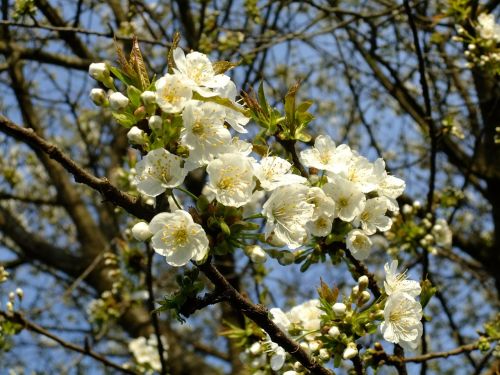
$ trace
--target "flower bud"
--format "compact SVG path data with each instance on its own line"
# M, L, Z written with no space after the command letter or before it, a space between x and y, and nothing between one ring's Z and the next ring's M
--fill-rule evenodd
M330 359L330 355L327 349L323 348L319 350L319 356L321 360L326 361Z
M368 277L365 275L362 276L358 278L358 283L360 291L362 291L366 289L368 287L369 281Z
M402 210L403 214L408 215L412 213L413 209L413 207L407 204L404 204L402 208Z
M337 317L342 317L345 315L347 306L343 303L335 303L332 308L333 310L333 311Z
M358 294L360 290L359 286L357 285L353 287L352 290L352 295L354 296L358 295Z
M161 117L156 115L154 115L150 117L148 121L148 124L151 130L158 132L161 131L163 125L163 121Z
M358 306L362 306L363 305L370 300L371 297L369 292L367 291L363 291L360 296L357 304Z
M99 88L95 88L93 89L92 89L89 96L93 103L97 106L101 106L105 104L107 100L106 94L104 90Z
M119 92L113 92L109 97L110 106L113 111L118 111L122 110L127 107L129 103L129 99L126 96Z
M321 342L317 341L311 341L308 346L310 351L313 352L314 352L318 351L321 345Z
M249 350L251 354L256 355L260 353L262 348L261 349L261 344L258 342L256 342L252 344Z
M418 210L418 209L422 208L422 204L419 200L415 200L413 203L413 207Z
M9 300L13 301L15 298L15 294L14 292L10 292L8 296Z
M129 131L127 134L127 138L131 144L141 145L145 143L144 135L144 131L135 126L133 126Z
M17 288L16 291L16 293L19 299L22 300L24 295L24 293L22 289L21 288Z
M91 63L89 67L89 75L93 78L98 81L102 81L106 80L109 76L109 70L106 64L104 63Z
M142 99L143 104L147 106L155 103L156 101L156 93L152 91L145 91L140 95L141 101Z
M355 343L349 343L343 353L343 358L347 360L347 359L351 359L355 357L358 353L357 347Z
M254 246L248 246L246 250L248 255L252 261L252 262L257 263L264 263L267 259L267 254L261 247L257 245L252 245Z
M145 241L149 239L153 234L149 229L149 225L145 222L139 222L132 227L132 233L133 237L139 241Z
M329 329L328 334L329 336L333 338L335 338L339 336L340 335L340 331L338 327L337 326L333 326Z
M9 300L6 304L7 311L10 313L13 313L14 309L14 306L12 302L10 301Z
M279 264L284 266L289 265L293 263L295 259L295 257L293 253L289 251L281 251L278 260Z

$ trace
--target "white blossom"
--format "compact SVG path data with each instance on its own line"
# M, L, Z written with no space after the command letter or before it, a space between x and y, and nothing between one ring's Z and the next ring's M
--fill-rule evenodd
M482 39L493 39L500 43L500 25L496 24L494 15L490 14L482 13L477 17L478 23L477 29Z
M181 76L177 75L167 74L159 79L155 84L156 90L156 101L161 110L167 113L177 113L181 112L192 97L192 90L190 86Z
M312 217L314 209L313 205L306 202L308 187L298 184L287 185L280 187L273 191L270 197L263 206L263 213L266 217L265 234L266 240L273 232L277 239L283 242L293 249L301 246L307 235L305 225Z
M374 165L365 158L360 156L355 155L351 159L347 165L347 167L340 175L347 180L352 182L358 189L364 193L368 193L376 189L378 184L377 177L375 173Z
M314 299L305 302L292 308L287 314L288 318L290 322L297 325L304 331L319 331L321 326L321 315L323 315L323 311L319 308L320 304L320 300ZM312 334L306 335L306 339L313 339L318 335L314 333Z
M314 210L312 220L316 220L321 216L329 217L333 219L335 215L335 203L331 197L327 196L325 192L321 188L317 187L312 187L308 189L307 198L307 202L313 204Z
M390 295L386 302L384 310L384 320L380 327L381 332L385 340L392 343L399 344L406 349L416 349L420 338L422 334L422 311L421 304L414 299L411 295L404 293L398 293Z
M151 240L151 243L156 252L166 257L166 262L171 265L176 267L183 266L192 259L199 261L203 260L208 253L209 243L208 239L202 227L198 224L194 222L191 216L188 212L181 210L177 210L172 213L161 213L153 217L149 225L149 230L154 234Z
M230 77L222 74L215 74L212 64L205 54L198 52L192 52L185 55L181 48L176 48L173 53L173 56L176 67L175 72L182 76L187 85L204 97L214 96L218 94L210 89L225 87L230 80Z
M398 260L393 260L390 264L388 263L385 264L384 268L386 275L384 283L385 294L390 295L400 293L405 293L413 297L418 296L421 292L421 288L419 282L412 280L408 280L407 277L406 272L400 273L397 272Z
M306 224L308 233L314 236L320 237L324 237L330 234L332 230L333 222L333 216L321 215L314 220L310 221Z
M222 97L230 100L231 107L227 106L222 106L225 111L225 119L228 124L236 131L240 133L247 133L247 130L243 127L249 122L250 118L246 116L242 113L244 107L236 102L236 97L237 93L236 86L232 81L229 81L227 85L216 90L218 95Z
M367 200L363 210L353 221L353 225L358 226L361 224L362 229L367 235L371 235L375 233L377 229L383 232L389 230L392 225L392 221L389 217L385 216L387 209L388 202L385 198L378 197Z
M346 246L351 252L354 258L358 260L362 260L366 259L369 255L372 246L372 242L368 236L361 230L355 229L350 231L347 235L346 240Z
M209 181L208 188L214 192L216 200L224 205L234 207L241 207L250 201L252 197L252 191L255 186L255 182L253 178L253 166L249 158L237 153L229 153L220 155L217 159L210 162L207 167L207 173L209 177Z
M315 140L314 148L310 148L300 152L300 160L304 166L329 171L334 173L338 173L344 169L352 156L352 153L350 149L347 145L341 145L337 148L332 139L328 136L320 135Z
M397 211L399 207L396 200L404 191L406 185L403 180L387 174L385 170L385 163L383 159L380 158L375 161L374 166L374 171L377 177L378 182L378 186L376 190L379 195L387 198L388 202L388 210L393 211Z
M366 200L365 194L360 191L353 182L347 180L341 177L335 177L332 182L327 183L323 187L324 192L333 199L335 203L335 216L339 217L342 220L348 222L352 221L355 217L361 213L364 208Z
M260 162L254 165L254 173L259 181L261 186L264 190L271 191L280 186L298 183L302 183L307 182L305 178L290 172L292 165L286 160L276 156L269 156L261 159Z
M288 330L290 327L291 323L286 314L279 308L272 308L268 311L270 312L272 321L283 331L288 334Z
M168 152L167 150L160 148L149 152L136 166L137 175L135 179L138 191L148 196L155 197L161 194L168 188L172 188L178 186L183 182L187 172L181 166L182 158Z
M226 152L231 142L231 135L228 129L224 125L224 112L219 105L210 102L205 103L193 100L186 105L183 114L183 123L184 127L181 133L181 143L189 148L190 152L188 160L189 165L187 169L192 169L207 164L217 156Z

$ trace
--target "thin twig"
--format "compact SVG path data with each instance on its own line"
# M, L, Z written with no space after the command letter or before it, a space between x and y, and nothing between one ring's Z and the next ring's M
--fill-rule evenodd
M53 340L65 348L78 352L93 358L106 366L111 367L123 373L136 375L137 373L131 369L127 369L111 361L102 355L94 351L88 347L82 347L69 342L51 333L42 327L28 320L21 314L17 312L10 314L0 310L0 316L10 321L21 325L25 328L29 330L40 334Z

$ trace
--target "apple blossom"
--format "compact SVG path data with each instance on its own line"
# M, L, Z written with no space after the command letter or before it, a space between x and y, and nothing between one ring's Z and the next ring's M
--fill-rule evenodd
M302 245L307 235L305 225L312 217L314 209L313 205L306 202L308 187L298 184L293 184L286 186L282 186L273 191L273 192L263 207L263 214L267 219L264 231L267 240L273 232L278 240L282 241L292 249L296 248Z
M159 79L155 84L156 90L156 101L161 110L167 113L177 113L182 111L187 103L192 99L192 91L190 86L183 78L178 75L167 74Z
M253 176L253 167L249 158L237 153L228 153L220 155L217 159L210 162L207 167L207 173L209 177L209 181L208 188L214 192L217 201L227 206L240 207L244 205L250 201L255 183Z
M168 152L167 150L161 148L149 152L136 166L137 175L135 179L138 191L148 196L155 197L161 194L168 188L172 188L178 186L183 182L187 172L181 166L181 158Z
M153 217L149 225L149 230L154 234L151 239L151 243L154 250L161 255L165 256L167 263L176 267L183 266L192 259L196 261L201 261L206 257L209 247L209 241L202 227L198 224L194 222L191 216L188 212L181 210L177 210L172 213L161 213Z

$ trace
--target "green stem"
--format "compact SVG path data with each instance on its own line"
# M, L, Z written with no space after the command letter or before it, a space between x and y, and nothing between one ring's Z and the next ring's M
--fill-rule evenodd
M199 198L192 193L187 190L180 187L177 187L173 188L183 192L188 195L196 201L199 199Z

